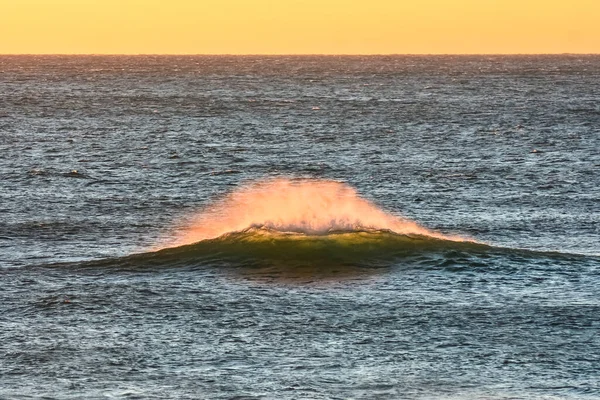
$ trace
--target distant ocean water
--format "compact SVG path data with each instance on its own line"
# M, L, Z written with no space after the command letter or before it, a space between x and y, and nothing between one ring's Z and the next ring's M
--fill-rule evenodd
M464 399L600 399L600 56L559 56L188 56L0 56L0 398L180 398L297 399L301 398Z

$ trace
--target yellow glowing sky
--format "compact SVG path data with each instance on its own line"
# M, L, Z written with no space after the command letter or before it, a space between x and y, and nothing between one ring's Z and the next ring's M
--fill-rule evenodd
M302 0L0 0L0 54L46 53L123 54L410 54L467 53L600 53L600 0Z

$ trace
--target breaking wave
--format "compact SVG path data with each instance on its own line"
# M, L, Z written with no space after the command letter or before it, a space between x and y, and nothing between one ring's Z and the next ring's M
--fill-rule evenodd
M500 260L510 260L510 265L519 266L526 259L529 266L550 260L567 259L572 263L578 261L576 256L497 247L431 230L405 218L388 213L369 201L360 197L352 187L340 182L325 180L312 180L274 179L249 184L231 193L203 210L186 226L180 229L175 239L162 243L149 251L124 257L79 263L75 266L90 267L145 268L223 266L227 269L267 270L269 274L294 274L300 271L308 277L330 272L337 277L339 272L350 273L362 272L392 265L409 267L454 269L494 267L493 255L501 255ZM508 268L503 261L502 268Z
M518 266L525 259L530 264L551 259L576 260L575 256L496 247L481 243L459 236L453 236L425 228L410 220L384 211L371 202L360 197L355 189L343 183L326 180L311 180L275 179L248 184L212 204L194 217L191 223L180 229L175 239L164 242L149 251L124 257L87 262L76 264L83 267L143 268L224 266L228 269L268 269L269 273L286 274L307 271L306 275L321 274L325 271L335 272L344 271L348 273L355 267L362 270L399 265L429 268L455 268L492 267L491 256L499 255Z

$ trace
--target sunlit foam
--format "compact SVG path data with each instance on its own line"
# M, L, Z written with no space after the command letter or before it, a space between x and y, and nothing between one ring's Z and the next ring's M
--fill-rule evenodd
M180 246L218 237L230 232L239 232L252 227L264 228L275 231L311 235L324 235L332 232L347 231L386 230L405 235L423 235L445 240L464 241L461 237L445 235L425 228L410 220L385 212L369 201L360 197L355 189L341 182L326 180L306 180L274 179L249 184L233 192L200 212L187 227L183 228L177 239L160 247Z

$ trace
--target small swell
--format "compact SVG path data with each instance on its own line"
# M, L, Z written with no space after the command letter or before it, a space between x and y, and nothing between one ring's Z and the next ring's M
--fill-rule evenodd
M326 180L312 180L272 179L248 184L208 207L193 219L192 223L182 229L177 238L157 246L155 250L186 245L220 237L227 234L245 231L250 228L260 228L275 232L299 234L313 236L327 235L333 232L390 231L396 234L425 236L437 239L461 242L467 239L457 236L449 236L423 227L412 221L391 214L379 208L371 202L360 197L354 188L341 182Z
M329 272L354 274L394 266L400 268L432 268L454 271L502 268L503 272L517 271L524 266L531 268L541 265L546 268L550 265L568 265L572 268L590 263L589 257L568 254L496 247L472 241L456 241L415 234L400 234L387 230L369 230L331 231L321 235L277 231L263 227L251 227L241 231L227 233L215 238L206 239L189 244L121 257L81 262L53 264L48 267L99 268L108 268L112 270L152 270L166 268L214 268L230 271L266 271L272 275L294 274L299 271L305 271L308 275Z

